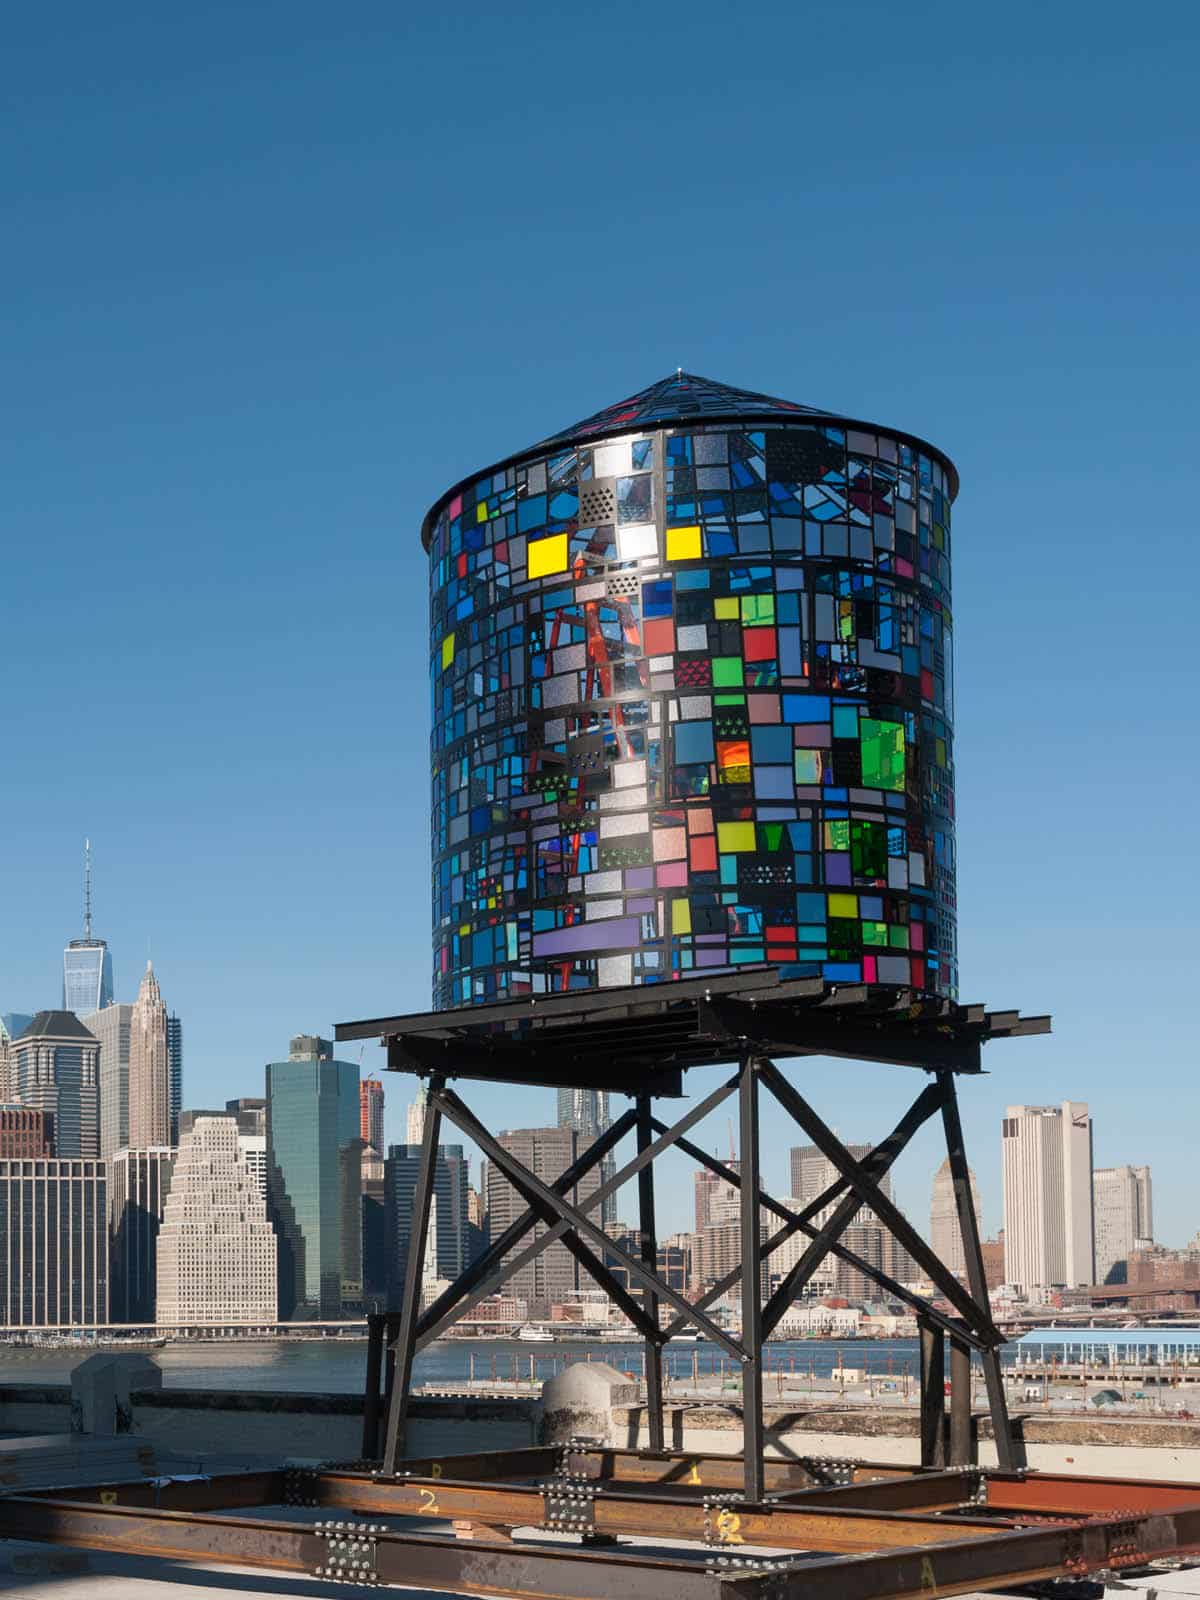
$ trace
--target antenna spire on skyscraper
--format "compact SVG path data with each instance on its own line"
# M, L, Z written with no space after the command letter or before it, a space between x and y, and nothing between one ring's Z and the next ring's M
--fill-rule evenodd
M92 938L92 901L91 878L91 860L90 839L85 839L84 913L84 936L89 942Z

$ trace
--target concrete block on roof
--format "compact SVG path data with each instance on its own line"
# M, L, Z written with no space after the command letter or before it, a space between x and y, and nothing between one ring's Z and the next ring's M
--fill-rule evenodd
M99 1437L134 1431L133 1409L130 1394L131 1389L162 1389L162 1370L155 1362L145 1355L101 1352L87 1358L71 1370L71 1427L73 1432Z
M542 1415L538 1438L543 1443L564 1443L577 1436L596 1438L608 1444L620 1443L614 1425L613 1412L638 1404L641 1396L640 1384L605 1362L574 1362L544 1384L542 1391Z

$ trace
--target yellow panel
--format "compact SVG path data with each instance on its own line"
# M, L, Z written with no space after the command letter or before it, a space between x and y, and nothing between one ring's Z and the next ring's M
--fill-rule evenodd
M528 565L527 570L530 579L567 571L569 534L563 533L529 542L527 556Z
M714 616L720 620L736 620L739 616L739 602L737 597L719 597L714 600Z
M718 822L718 848L720 853L738 853L753 852L756 848L755 826L753 822Z
M684 934L691 933L692 929L690 910L690 903L687 899L677 898L672 901L672 934Z
M452 664L455 654L455 636L452 632L443 638L441 649L441 659L443 671Z
M851 894L839 894L831 893L828 897L829 916L833 917L846 918L856 918L858 914L858 896Z
M668 561L696 559L702 555L701 533L698 525L668 529L666 533L666 555Z
M479 502L477 505L477 522L481 523L486 521L488 517L487 502Z

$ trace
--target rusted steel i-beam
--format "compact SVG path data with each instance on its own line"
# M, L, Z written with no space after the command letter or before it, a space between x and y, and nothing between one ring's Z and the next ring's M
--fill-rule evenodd
M949 1522L941 1526L951 1539L828 1559L805 1559L801 1565L750 1556L740 1567L700 1566L703 1551L684 1552L673 1558L588 1550L566 1545L480 1545L426 1535L408 1536L374 1524L312 1524L16 1496L0 1499L0 1534L191 1562L217 1562L312 1573L320 1576L483 1595L538 1595L565 1600L607 1600L617 1592L626 1600L917 1600L1132 1565L1200 1549L1200 1505L1055 1526L980 1534ZM1058 1487L1068 1499L1080 1480L1060 1480ZM841 1518L859 1521L855 1513L843 1510Z

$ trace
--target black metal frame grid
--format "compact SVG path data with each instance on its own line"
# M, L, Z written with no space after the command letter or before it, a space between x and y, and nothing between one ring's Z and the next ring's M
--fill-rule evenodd
M817 1054L962 1073L980 1072L982 1044L998 1038L1048 1033L1051 1019L964 1005L904 989L872 985L831 985L820 979L781 979L778 967L764 965L674 982L536 996L453 1010L391 1016L337 1025L337 1041L379 1039L387 1045L389 1069L546 1086L602 1088L625 1094L680 1095L683 1070L737 1059L741 1040L750 1038L776 1059Z
M945 1462L945 1340L951 1351L950 1463L966 1466L970 1448L970 1366L972 1351L981 1359L1001 1469L1018 1466L997 1353L1004 1340L991 1319L957 1101L956 1074L980 1071L980 1046L989 1039L1049 1032L1050 1020L925 1000L908 993L782 981L772 969L658 986L573 994L338 1026L338 1040L378 1036L388 1048L388 1068L427 1076L428 1097L402 1300L397 1310L370 1319L363 1453L394 1474L403 1459L413 1356L553 1242L559 1239L593 1280L620 1306L645 1342L649 1448L664 1449L662 1348L692 1323L742 1365L744 1494L757 1501L764 1491L763 1346L787 1308L831 1253L914 1310L921 1333L921 1463ZM530 1084L602 1087L632 1096L635 1102L554 1184L546 1184L506 1150L446 1082L452 1076ZM524 1199L528 1209L422 1314L418 1308L425 1242L443 1117L478 1145ZM691 1303L657 1273L653 1161L674 1146L740 1190L741 1262L699 1301ZM888 1137L857 1161L772 1059L833 1054L921 1068L933 1075ZM883 1191L882 1178L917 1130L938 1112L941 1117L966 1256L968 1285L965 1289ZM759 1099L765 1089L839 1174L834 1184L797 1214L764 1191L759 1178ZM868 1207L930 1280L952 1313L913 1293L840 1242L863 1206ZM741 1171L709 1155L686 1136L695 1125L734 1093L739 1099ZM669 1126L654 1115L653 1099L680 1095L684 1069L733 1059L737 1070ZM634 1177L638 1184L641 1248L634 1254L606 1235L593 1212ZM809 1248L764 1306L759 1291L762 1260L798 1231L809 1236ZM632 1130L637 1134L637 1154L591 1194L573 1203L566 1196ZM741 1280L742 1334L736 1340L708 1316L708 1308ZM644 1299L635 1301L604 1261L615 1256ZM767 1240L760 1236L764 1211L783 1224ZM662 1301L676 1313L665 1327L658 1316ZM379 1451L379 1423L386 1407L383 1449ZM835 1208L820 1227L813 1220L831 1205ZM539 1222L547 1231L524 1244Z

